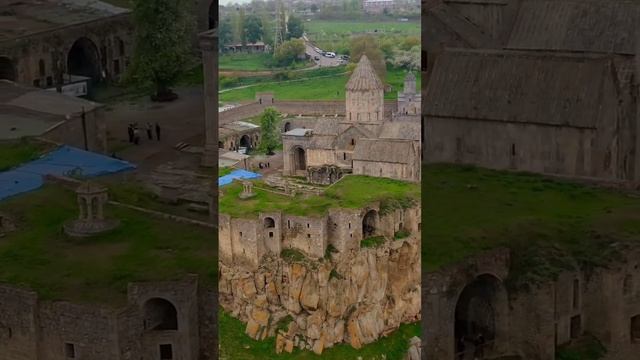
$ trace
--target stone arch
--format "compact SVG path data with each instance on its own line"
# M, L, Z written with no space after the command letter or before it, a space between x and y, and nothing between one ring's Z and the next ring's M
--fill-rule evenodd
M292 163L292 167L294 171L302 171L306 170L306 154L305 150L301 147L300 146L296 146L291 149Z
M378 211L371 209L364 215L362 222L363 239L369 237L373 236L377 233Z
M95 82L100 81L101 77L101 61L96 44L90 39L85 37L81 37L74 42L67 55L67 72L72 75L77 75L89 77Z
M248 151L249 150L252 148L252 144L250 136L245 134L241 137L239 143L241 148L242 147L246 147Z
M264 220L264 227L268 229L269 228L275 228L275 221L273 218L269 217L265 217Z
M222 148L220 149L224 148L224 143L222 141L218 141L218 148Z
M168 300L161 298L151 298L144 305L144 326L145 330L155 331L170 330L178 330L178 319L176 307Z
M486 342L483 348L484 356L489 356L495 352L499 352L502 345L507 343L505 338L508 327L507 321L508 307L507 293L503 283L499 278L492 274L485 273L478 276L464 287L457 298L454 314L454 326L455 352L459 353L461 338L468 344L473 342L481 334ZM473 350L473 348L467 345L465 351Z
M12 81L16 81L16 69L15 65L11 59L7 57L3 56L0 56L0 79L8 80Z
M285 122L284 127L284 132L287 132L291 130L291 123L289 122Z

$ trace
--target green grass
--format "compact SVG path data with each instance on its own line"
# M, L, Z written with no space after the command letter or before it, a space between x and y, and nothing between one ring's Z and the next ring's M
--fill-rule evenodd
M348 74L337 74L329 77L316 78L303 80L298 80L291 82L265 83L259 83L255 86L227 91L219 94L219 100L222 102L237 102L255 99L255 94L261 92L273 92L276 99L285 100L345 100L345 86L348 80ZM385 94L385 99L397 99L397 92L402 90L406 71L402 69L388 68L386 82L393 87L393 91L389 92ZM417 72L417 88L420 89L420 76ZM313 72L309 71L309 76L312 76ZM264 81L274 81L265 79Z
M420 22L416 21L410 22L388 21L342 21L320 20L312 20L314 21L304 23L305 29L310 39L312 40L318 37L324 37L334 35L352 34L368 32L378 30L378 32L402 34L408 34L419 35L420 31Z
M126 303L127 283L134 281L161 281L181 278L189 273L198 274L204 286L213 286L216 276L216 259L217 234L215 230L155 218L149 215L119 207L108 206L105 210L106 215L121 220L121 226L109 233L85 239L76 239L66 236L61 230L64 222L77 217L78 212L75 194L71 191L58 186L48 185L41 189L0 203L0 211L9 214L17 219L19 229L0 239L0 281L33 289L45 300L66 300L84 303L100 303L111 306L120 306Z
M222 70L250 71L257 71L274 70L279 68L272 65L273 54L269 53L238 53L234 54L219 54L219 69ZM295 69L307 67L313 64L307 61L299 61L286 68L291 69Z
M395 239L397 240L406 238L411 235L410 232L409 232L405 230L401 230L396 232L395 231L394 238Z
M228 167L221 167L223 168L219 168L219 172L218 176L221 177L229 174L235 170L234 168Z
M363 248L374 248L378 247L384 243L385 241L385 237L383 236L373 236L375 237L371 237L363 239L360 244L362 249Z
M4 142L0 143L0 172L5 171L38 158L47 151L53 148L54 146L49 144L32 140L27 140L26 138L18 141Z
M403 360L409 348L409 338L420 335L420 323L404 324L397 330L388 336L368 345L364 345L361 349L357 350L346 344L341 344L325 350L319 357L310 351L302 351L296 348L292 354L285 353L275 354L275 338L271 338L261 341L253 340L244 334L245 324L220 310L219 314L220 360L233 360L237 359L248 360L268 359L287 360L298 359L302 360L313 359L342 360L382 360L384 355L386 360Z
M598 189L562 181L556 181L537 175L503 172L467 167L444 165L431 165L423 168L423 241L422 252L423 266L430 272L445 265L453 264L481 251L503 246L512 249L512 260L509 284L518 287L555 277L561 271L577 264L585 268L605 265L627 246L639 245L640 235L640 199L613 191Z
M267 187L264 183L257 181L253 189L257 196L242 201L238 196L242 191L242 184L235 182L220 189L224 192L219 201L219 211L230 216L247 218L256 217L260 212L273 211L282 211L288 214L301 216L310 215L323 215L330 207L357 208L365 206L375 201L382 201L382 209L398 206L408 206L419 199L420 189L419 185L395 180L362 176L348 176L326 190L324 194L317 196L308 196L298 195L294 198L262 190L256 186Z

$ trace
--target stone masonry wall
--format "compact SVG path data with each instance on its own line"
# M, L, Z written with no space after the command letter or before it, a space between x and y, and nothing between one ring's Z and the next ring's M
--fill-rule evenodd
M31 291L21 289L9 286L0 285L0 354L4 354L7 360L31 360L37 358L38 342L39 331L37 325L36 312L38 306L36 293Z

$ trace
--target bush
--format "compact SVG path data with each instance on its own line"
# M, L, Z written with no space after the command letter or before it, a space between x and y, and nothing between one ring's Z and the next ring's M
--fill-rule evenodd
M385 240L384 236L373 236L375 237L370 237L362 240L360 244L362 249L363 248L374 248L378 247L383 244Z
M398 240L401 239L407 238L410 234L408 231L404 230L398 230L394 235L394 239Z

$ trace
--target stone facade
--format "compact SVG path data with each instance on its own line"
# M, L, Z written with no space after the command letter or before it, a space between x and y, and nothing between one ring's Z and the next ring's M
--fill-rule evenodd
M21 32L8 32L0 36L0 62L5 70L0 70L4 78L27 85L45 88L55 87L61 73L64 83L69 83L69 74L91 77L93 82L118 79L128 67L133 50L132 46L133 30L128 11L101 3L89 5L70 0L63 4L48 0L43 2L30 1L7 10L19 21L26 16L36 16L41 13L43 17L59 17L59 25L26 22L34 27ZM83 20L69 21L70 18Z
M481 254L436 272L424 274L423 300L425 331L423 336L427 345L425 349L427 358L447 360L459 358L455 354L457 340L466 333L465 328L473 323L486 325L484 331L489 333L485 355L490 357L511 356L533 360L554 360L557 347L586 333L596 336L607 348L606 360L632 359L640 350L638 339L638 323L634 322L640 312L640 273L638 269L638 249L628 252L625 262L587 272L578 269L562 273L557 279L534 284L527 290L511 290L504 284L509 276L510 253L505 248Z
M423 8L423 57L427 59L423 78L426 85L423 118L425 143L423 148L425 161L470 164L491 168L533 172L577 178L587 178L636 186L640 183L639 135L640 105L636 95L640 88L640 34L633 25L640 20L640 5L630 2L604 1L600 2L546 1L529 0L521 1L504 0L479 3L475 1L440 1ZM584 27L602 29L596 32L580 32L567 37L563 29ZM567 16L554 17L559 12Z
M198 285L197 277L192 276L183 280L153 283L133 283L129 285L127 305L118 308L96 305L82 305L64 301L46 301L39 299L35 292L4 285L0 286L0 350L3 360L65 360L72 358L98 360L129 359L158 360L161 354L170 351L173 359L186 360L200 360L209 359L215 341L211 334L217 331L207 315L213 313L209 297L215 296L212 292Z
M415 78L411 73L406 77L404 95L397 102L396 107L404 112L403 117L388 116L384 108L384 86L376 74L369 60L364 55L346 85L346 99L344 116L337 116L316 121L311 129L294 128L283 134L284 175L295 176L305 176L309 182L326 185L336 182L344 175L351 174L390 178L417 182L421 179L420 168L421 148L419 130L414 133L410 131L385 131L392 127L404 127L415 130L420 124L416 111L420 108L420 97L416 95Z
M221 262L228 266L236 265L254 269L258 267L263 256L269 254L279 256L283 249L297 249L312 259L319 259L325 256L329 244L340 253L360 250L360 241L373 234L365 234L364 223L373 218L374 234L392 238L397 231L404 230L414 234L420 231L420 207L394 210L389 213L380 214L379 204L373 204L369 207L360 209L331 209L326 215L313 217L295 216L278 212L260 213L257 219L233 218L224 214L219 215L219 257Z

